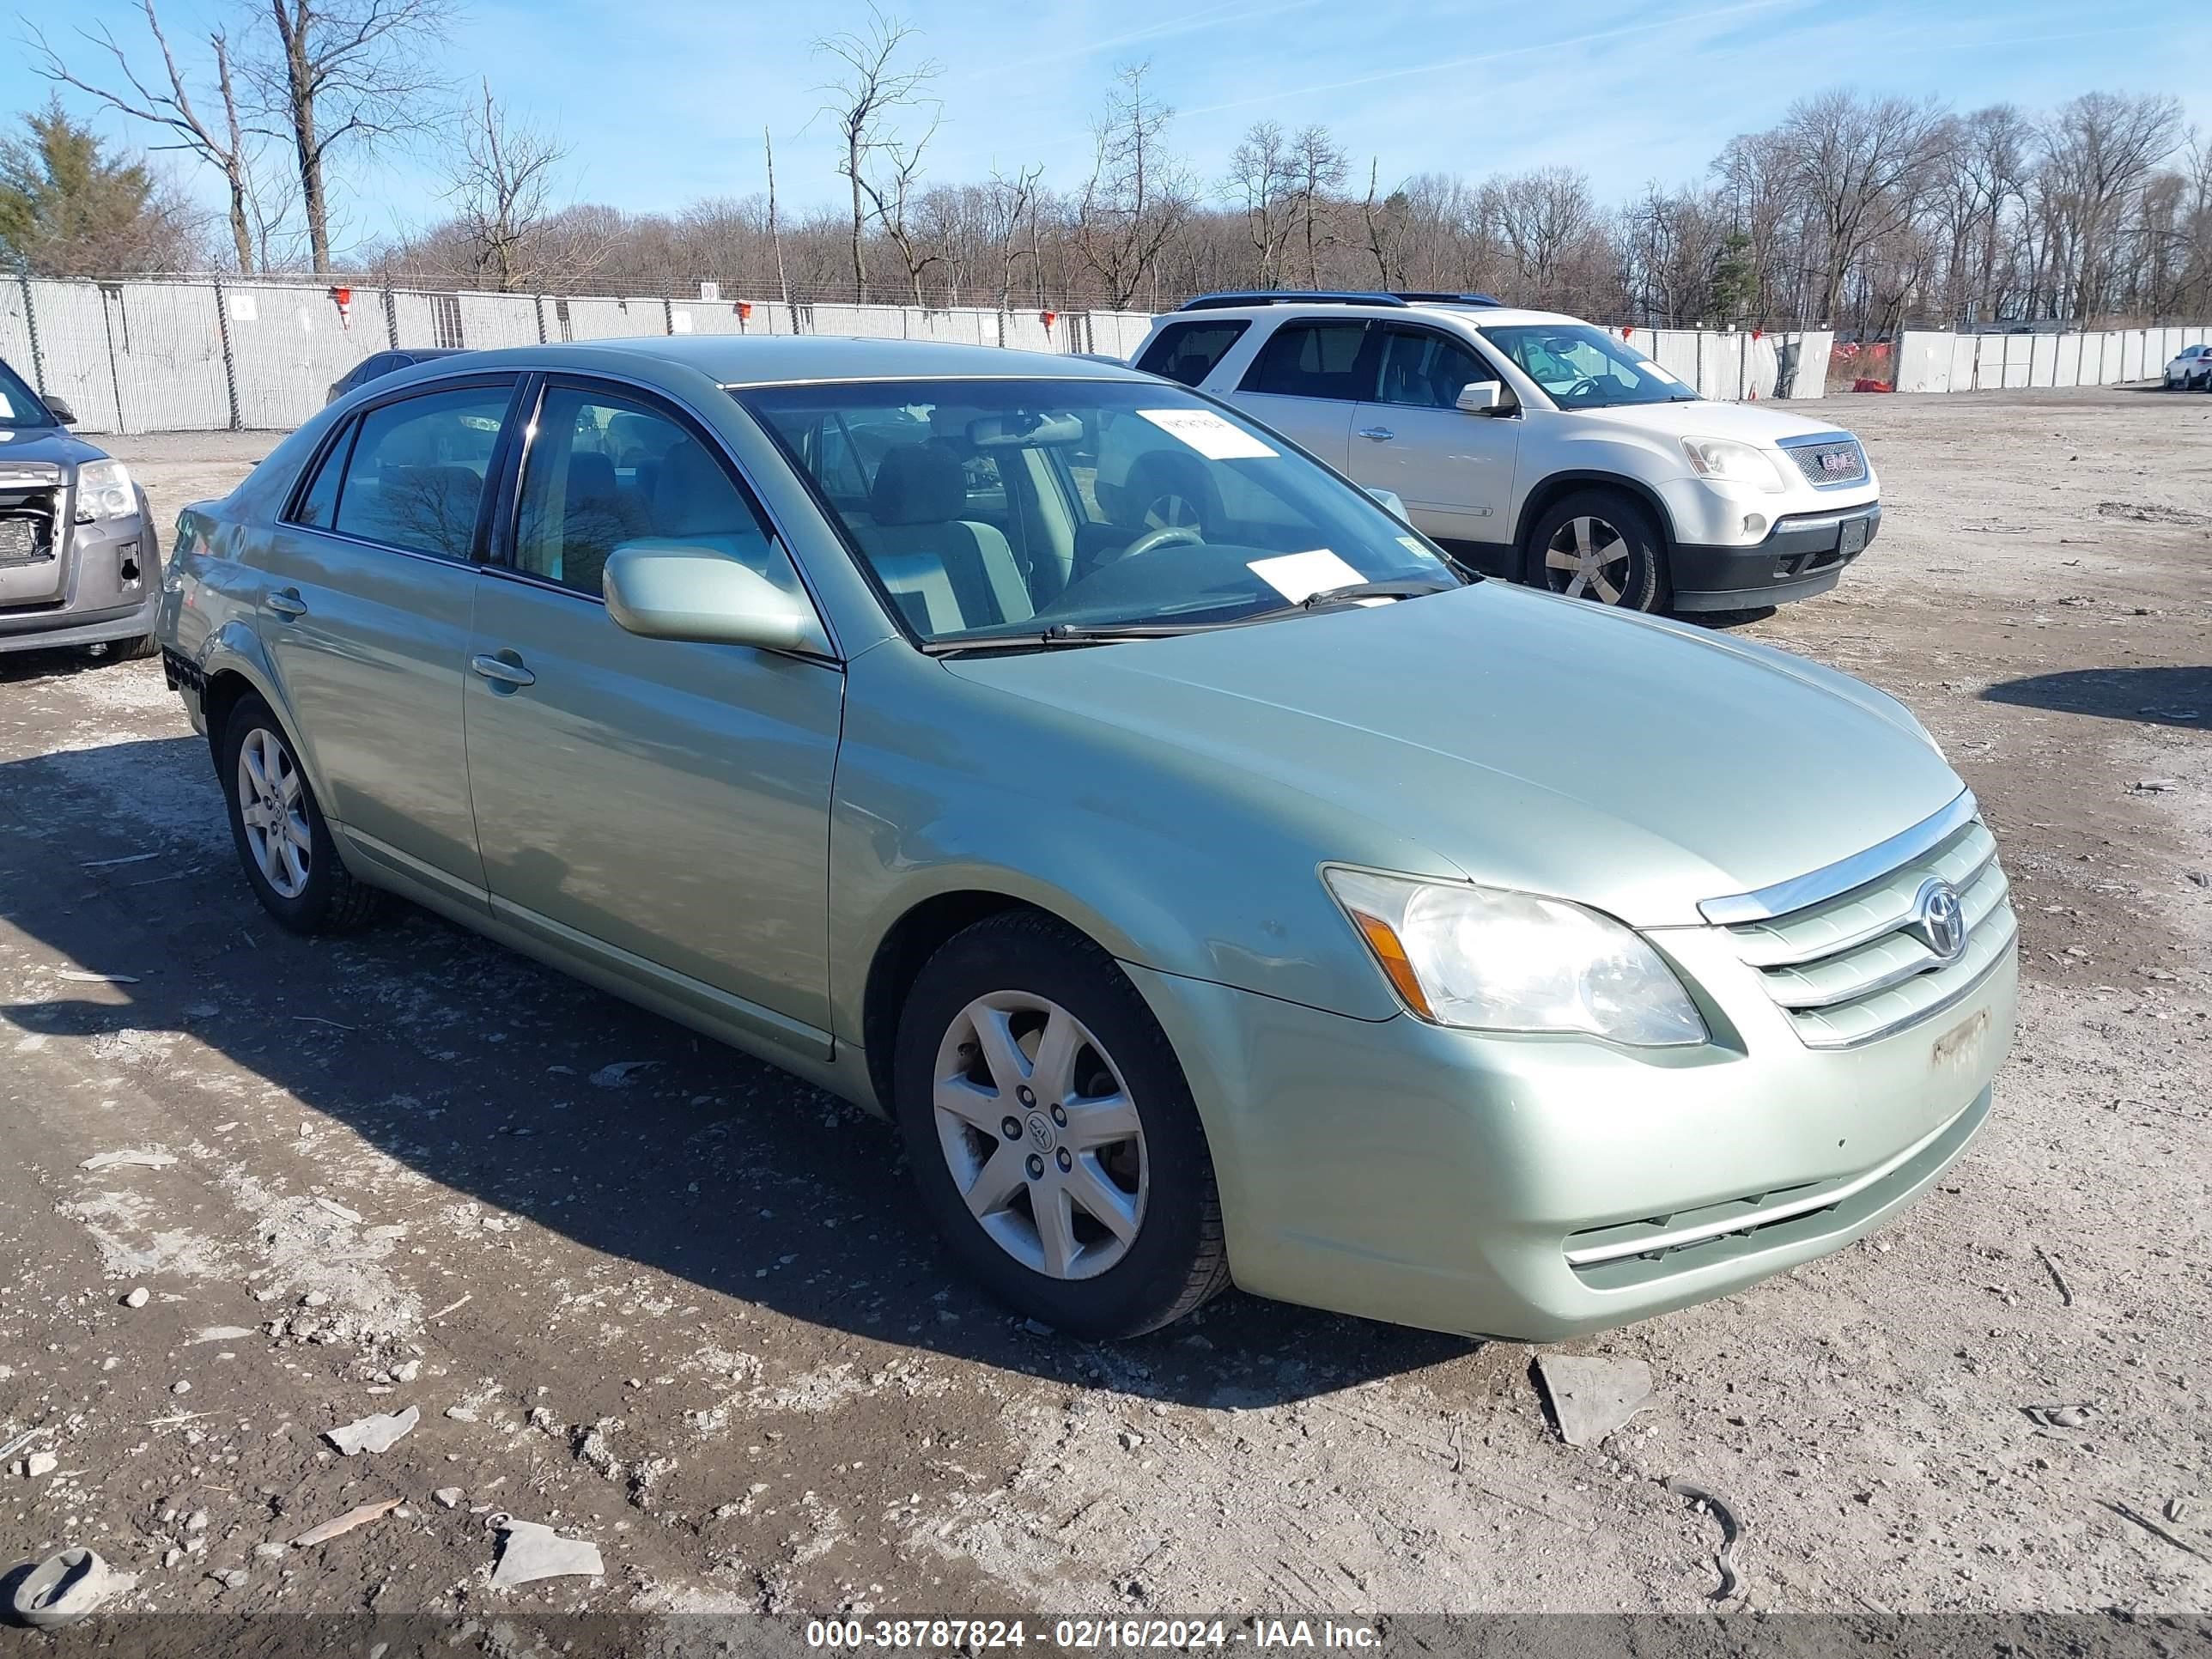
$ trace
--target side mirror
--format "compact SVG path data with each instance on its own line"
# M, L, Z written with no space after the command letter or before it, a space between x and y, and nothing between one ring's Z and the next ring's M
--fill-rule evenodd
M1410 524L1410 519L1403 501L1395 491L1384 488L1368 486L1365 491L1388 512L1403 522Z
M1499 381L1487 380L1465 384L1455 398L1455 407L1462 411L1471 414L1495 415L1504 411L1506 408L1504 388Z
M830 645L809 600L785 592L745 565L712 549L690 545L624 544L610 553L603 572L603 591L611 618L626 631L646 637L758 647L828 655Z
M65 400L57 396L47 395L40 399L56 421L65 427L77 424L78 417L71 405Z

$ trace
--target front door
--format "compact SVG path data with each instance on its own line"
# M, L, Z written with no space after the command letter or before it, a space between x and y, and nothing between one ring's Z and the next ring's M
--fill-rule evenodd
M495 915L568 951L778 1040L826 1048L829 810L845 682L837 664L745 647L641 638L612 622L602 599L601 569L614 547L639 540L710 547L800 592L787 554L710 437L686 416L641 394L565 377L544 386L519 482L511 544L482 583L466 678L468 759L480 846Z
M1391 489L1403 501L1416 526L1440 541L1485 549L1476 561L1500 571L1513 532L1510 506L1521 422L1517 416L1468 414L1455 406L1463 385L1504 378L1468 347L1435 330L1392 325L1383 326L1376 383L1356 408L1351 427L1349 474L1363 486Z
M501 375L383 401L343 425L283 516L258 538L251 558L266 574L257 623L311 776L317 779L325 810L358 852L471 904L482 904L483 881L471 810L462 726L462 684L478 568L475 562L488 479L514 394L514 377Z

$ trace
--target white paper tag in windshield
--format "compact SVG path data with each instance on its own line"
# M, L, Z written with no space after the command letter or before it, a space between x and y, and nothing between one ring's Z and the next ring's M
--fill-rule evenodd
M1207 409L1167 409L1136 410L1139 415L1211 459L1275 459L1279 453Z
M1332 550L1320 550L1252 561L1247 568L1294 605L1316 593L1358 584L1365 580L1359 572Z
M1638 360L1637 365L1638 368L1662 382L1671 384L1680 384L1678 378L1656 363L1649 360Z

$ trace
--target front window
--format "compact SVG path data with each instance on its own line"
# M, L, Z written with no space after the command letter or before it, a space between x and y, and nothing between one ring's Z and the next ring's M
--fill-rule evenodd
M795 386L737 392L806 478L869 574L915 633L929 643L1076 638L1101 629L1208 628L1297 610L1305 600L1376 583L1403 585L1376 603L1461 582L1440 554L1361 491L1230 412L1163 385L1071 380L991 380Z
M1492 325L1481 332L1540 386L1559 409L1571 410L1634 404L1695 401L1695 390L1620 341L1587 324Z
M52 423L49 413L30 389L4 362L0 362L0 428L20 429L46 427Z

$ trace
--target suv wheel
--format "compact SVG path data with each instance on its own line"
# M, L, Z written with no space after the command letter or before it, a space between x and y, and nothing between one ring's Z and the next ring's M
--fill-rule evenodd
M1666 589L1663 544L1650 513L1632 497L1617 490L1580 491L1561 499L1542 515L1531 532L1527 565L1530 584L1540 583L1554 592L1637 611L1658 609Z
M945 945L922 969L902 1014L894 1063L895 1112L927 1210L955 1255L994 1293L1017 1310L1066 1332L1092 1338L1133 1337L1189 1313L1229 1283L1218 1201L1206 1141L1174 1051L1133 985L1103 949L1048 917L1017 912L980 921Z
M265 909L288 930L302 934L349 931L369 921L380 906L381 893L354 878L345 869L307 776L297 763L289 738L264 699L249 693L235 704L224 731L219 766L235 845L250 884Z

